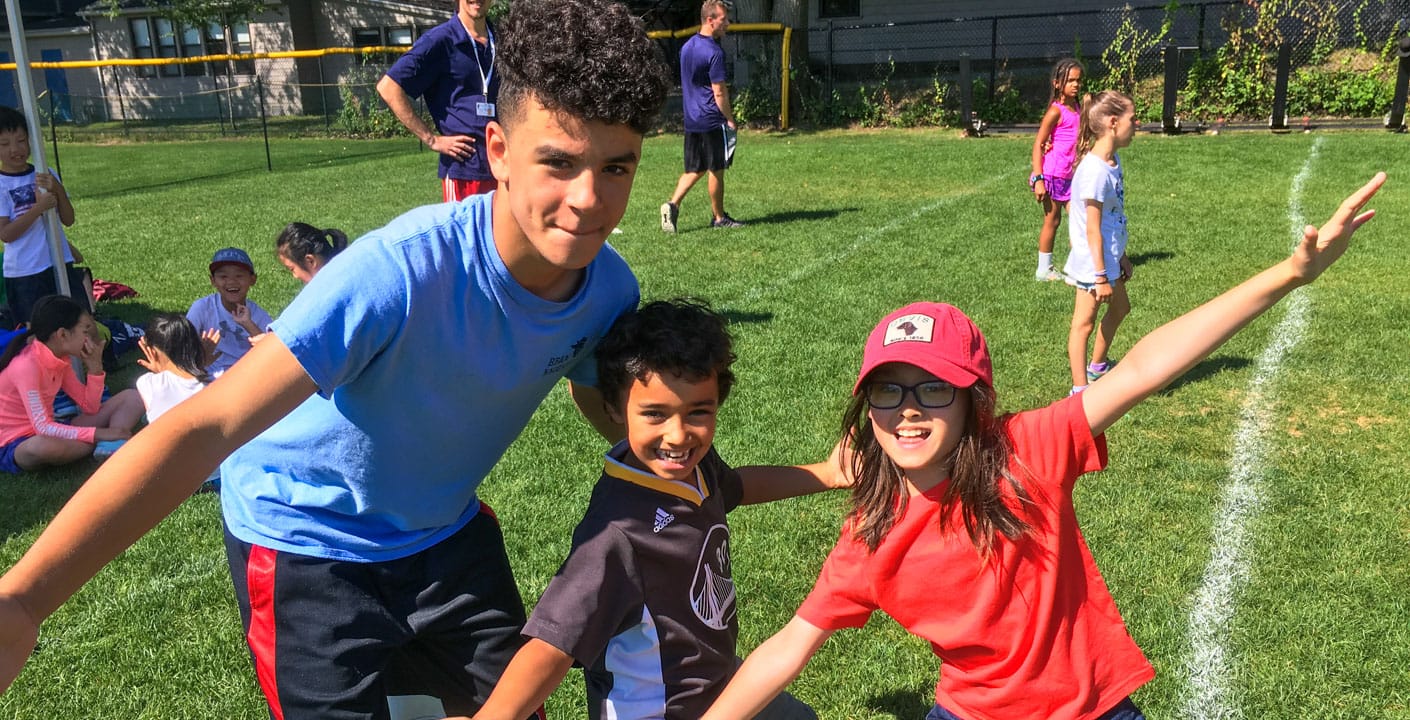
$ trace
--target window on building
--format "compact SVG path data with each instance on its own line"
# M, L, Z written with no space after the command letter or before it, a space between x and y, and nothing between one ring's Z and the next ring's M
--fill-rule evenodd
M414 39L413 34L413 28L404 26L402 27L393 27L386 29L387 45L396 46L411 45Z
M155 57L155 48L152 37L149 19L145 18L136 18L129 21L133 46L133 57L137 59L147 59ZM134 68L138 77L151 77L155 75L155 68L148 66L138 66Z
M180 53L182 57L197 57L205 54L201 28L182 25L181 30L181 44ZM182 66L183 73L189 76L206 74L206 63L190 63Z
M860 0L818 0L818 15L819 19L846 17L860 17Z
M382 42L381 28L355 28L353 31L353 47L367 47L380 46Z
M230 25L230 34L232 39L231 52L237 54L253 53L252 37L249 24L244 22ZM237 60L233 64L235 74L254 75L254 60Z
M157 51L157 56L161 58L178 58L177 40L173 22L166 18L153 18L153 25L156 37ZM182 71L181 65L159 65L159 73L163 76L180 76Z

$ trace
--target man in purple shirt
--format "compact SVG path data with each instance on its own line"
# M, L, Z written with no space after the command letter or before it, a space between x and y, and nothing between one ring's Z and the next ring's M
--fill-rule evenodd
M423 34L411 49L394 64L378 82L377 91L402 124L414 135L439 155L439 176L442 180L444 201L451 202L495 189L497 182L478 148L483 146L485 125L495 117L500 78L494 72L495 34L485 18L489 0L459 0L457 16ZM415 112L410 98L423 97L436 127L432 130Z
M676 233L680 204L697 181L708 174L708 193L711 207L713 228L735 228L745 226L724 211L724 170L730 166L733 155L736 127L726 82L724 54L719 42L729 26L728 7L723 0L705 0L701 9L701 28L682 46L680 63L685 135L684 146L684 172L671 199L661 206L661 228L668 233Z

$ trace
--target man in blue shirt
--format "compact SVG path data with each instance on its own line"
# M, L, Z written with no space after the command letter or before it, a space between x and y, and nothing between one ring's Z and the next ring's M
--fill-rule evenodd
M680 204L697 181L708 174L707 186L712 215L711 228L735 228L745 226L724 211L724 170L732 164L736 127L726 81L724 54L719 42L729 27L728 5L722 0L706 0L701 7L701 29L683 45L680 55L680 66L685 135L684 146L684 172L671 199L660 207L662 231L673 233L677 230Z
M409 51L398 60L377 83L377 91L402 124L439 156L438 176L442 179L444 201L451 202L495 189L496 182L482 153L487 123L495 117L500 78L495 74L495 32L486 19L487 0L459 0L457 16L423 34ZM411 97L423 97L436 129L430 128L414 110Z
M616 316L637 304L635 277L605 241L625 212L645 133L655 124L667 90L666 65L638 19L612 0L516 0L503 28L498 69L505 77L497 119L487 124L484 153L501 189L466 201L415 209L352 244L316 275L258 344L219 380L153 423L104 464L16 565L0 579L0 690L13 680L37 639L38 623L108 562L189 496L221 459L227 552L248 645L272 716L286 720L387 718L390 695L432 695L449 715L474 715L520 644L524 613L496 519L479 501L476 488L558 379L566 375L582 413L606 438L619 439L623 430L606 416L596 380L592 349Z

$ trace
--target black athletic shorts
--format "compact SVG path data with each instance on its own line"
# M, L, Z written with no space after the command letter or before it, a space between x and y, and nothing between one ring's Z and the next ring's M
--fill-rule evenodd
M726 158L725 135L728 126L722 126L717 129L705 132L686 132L684 139L684 170L688 173L695 173L707 171L722 171L730 166L733 158Z
M250 545L225 532L226 546L234 587L258 680L274 718L290 719L388 720L387 695L430 695L440 699L449 715L474 715L523 641L524 607L505 554L501 529L491 513L483 510L456 534L419 553L398 560L364 563L308 557Z

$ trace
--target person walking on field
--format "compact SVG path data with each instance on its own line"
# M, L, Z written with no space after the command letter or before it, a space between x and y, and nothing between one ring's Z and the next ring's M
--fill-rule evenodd
M489 0L459 0L457 16L425 33L379 80L376 90L404 127L439 155L439 176L442 180L444 201L452 202L493 190L498 186L483 153L486 124L495 119L500 77L495 73L495 32L486 19ZM411 97L423 97L436 128L428 127L412 106Z
M701 9L701 28L681 48L680 63L685 136L684 141L684 172L671 199L661 206L661 227L664 232L675 234L678 224L680 205L689 191L700 179L708 174L708 191L712 215L711 228L736 228L745 226L724 211L724 172L732 163L736 134L736 125L726 82L724 54L719 42L724 36L730 23L728 5L722 0L705 0Z

